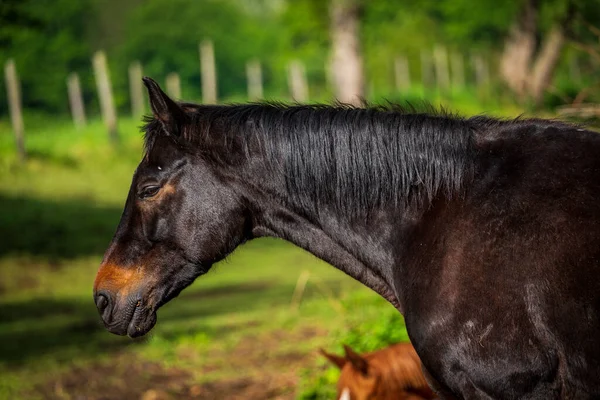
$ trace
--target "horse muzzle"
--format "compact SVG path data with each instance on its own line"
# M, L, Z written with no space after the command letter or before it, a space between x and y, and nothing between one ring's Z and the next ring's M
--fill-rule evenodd
M156 323L157 318L155 308L145 304L140 296L130 295L122 298L106 290L94 291L94 300L105 327L110 332L119 335L127 335L133 338L142 336L151 330Z

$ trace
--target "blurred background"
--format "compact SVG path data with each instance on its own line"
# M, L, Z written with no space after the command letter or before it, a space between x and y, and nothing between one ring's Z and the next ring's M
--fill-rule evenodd
M149 111L140 78L143 74L154 78L175 98L204 103L225 103L267 100L327 103L336 98L351 103L369 102L430 103L464 115L484 113L504 117L526 116L559 117L597 126L600 113L600 5L597 0L212 0L0 0L0 63L4 71L0 84L0 399L331 399L338 372L316 353L320 346L339 354L343 342L363 352L407 339L401 315L377 295L314 257L283 241L263 239L245 245L159 311L159 323L149 336L135 341L105 332L92 300L92 285L101 257L116 228L134 169L142 156L141 116Z

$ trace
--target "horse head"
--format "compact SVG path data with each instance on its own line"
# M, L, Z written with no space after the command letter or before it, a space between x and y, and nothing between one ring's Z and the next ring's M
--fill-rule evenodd
M399 343L374 352L360 355L348 346L344 346L345 353L344 357L328 353L323 350L320 351L329 361L340 369L341 373L338 382L337 400L369 400L373 399L382 400L419 400L434 399L435 395L428 385L422 373L420 361L414 349L410 343Z
M377 391L380 379L379 371L369 365L369 361L363 356L357 353L348 346L344 345L345 354L344 357L329 353L321 348L321 354L326 357L329 361L341 370L341 374L338 383L338 389L337 400L364 400L371 399Z
M182 138L192 126L191 111L170 99L153 80L145 77L144 82L148 90L153 115L146 126L146 152L134 175L121 219L111 243L105 254L94 283L94 299L106 327L112 333L134 337L143 335L155 325L157 308L177 295L200 275L207 272L213 264L223 258L246 238L247 215L243 200L226 181L227 177L219 174L216 168L194 152L188 151Z

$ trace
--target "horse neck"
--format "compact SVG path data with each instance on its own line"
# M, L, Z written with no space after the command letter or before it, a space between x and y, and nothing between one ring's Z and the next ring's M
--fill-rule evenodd
M311 208L303 208L286 189L283 177L272 172L258 171L248 167L242 175L242 183L254 210L253 233L255 237L268 236L282 238L295 244L346 273L378 293L398 309L402 311L398 293L394 287L394 266L397 262L405 226L414 227L423 212L421 208L399 210L395 207L375 210L360 218L351 218L332 207L324 207L317 212Z
M348 155L341 150L322 150L335 142L318 145L300 134L292 139L274 139L263 134L264 143L257 142L247 148L249 155L246 162L237 171L241 177L240 181L254 208L254 236L270 235L286 239L330 263L374 290L400 309L399 294L394 286L395 269L402 261L403 246L409 241L412 230L422 222L424 214L432 209L432 202L442 200L451 190L455 190L468 175L469 151L469 139L458 130L465 128L460 124L458 128L448 129L449 135L428 142L425 136L414 133L413 138L417 145L407 145L390 156L380 142L347 146ZM437 122L425 119L431 127ZM397 163L407 164L398 169Z

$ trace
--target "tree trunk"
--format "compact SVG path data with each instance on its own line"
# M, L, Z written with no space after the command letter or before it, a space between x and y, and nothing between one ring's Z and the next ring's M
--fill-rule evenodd
M519 96L521 101L528 99L532 100L535 106L539 106L542 102L544 93L550 84L559 62L561 52L565 44L567 32L572 21L576 6L572 0L567 0L565 13L561 21L556 23L552 29L546 35L540 49L536 52L536 42L537 22L539 11L539 0L525 0L523 13L511 30L505 46L505 50L501 62L501 74L511 90Z
M530 64L536 49L536 34L539 9L538 0L526 0L520 17L512 27L506 42L500 65L500 71L503 78L511 90L517 94L523 100L527 97L527 84L529 73Z
M361 0L331 0L330 17L330 25L332 45L331 75L333 79L334 93L339 101L355 105L360 105L364 94L364 81L361 51L359 36L359 17L361 10Z
M202 88L202 104L217 104L217 79L213 44L211 40L205 40L200 43L201 82Z
M565 44L567 35L573 20L573 17L576 11L576 5L572 0L568 0L566 12L561 21L555 24L547 37L532 69L530 84L530 94L536 106L539 106L542 102L544 93L551 83L555 71L558 66L560 60L560 56Z
M544 92L550 84L555 71L558 65L560 55L565 43L565 33L563 27L557 25L553 27L544 43L542 48L533 66L529 89L531 97L536 106L540 105L543 99Z

